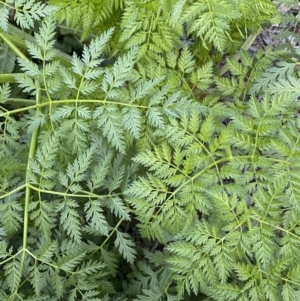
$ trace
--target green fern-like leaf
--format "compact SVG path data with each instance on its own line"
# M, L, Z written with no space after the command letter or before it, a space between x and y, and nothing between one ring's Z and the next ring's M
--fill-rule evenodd
M134 243L130 240L130 236L126 233L123 233L117 230L116 233L116 239L114 243L122 255L129 263L133 263L135 259L136 253L135 249L132 247L134 247Z
M67 234L78 243L80 242L81 238L81 226L79 213L75 210L79 206L76 201L68 198L65 198L63 202L58 206L56 210L61 213L61 215L60 220L63 227Z
M11 294L12 292L13 294L18 287L21 277L20 262L19 258L13 258L11 262L7 263L4 268L4 272L6 277L8 278L8 283Z
M119 4L117 0L114 5L114 1L100 0L102 1L91 1L81 0L76 2L69 0L60 1L52 0L48 2L58 8L55 13L55 16L59 22L66 22L67 26L82 30L82 39L86 39L90 32L94 30L96 26L110 19L114 11L113 8L122 5L122 0Z

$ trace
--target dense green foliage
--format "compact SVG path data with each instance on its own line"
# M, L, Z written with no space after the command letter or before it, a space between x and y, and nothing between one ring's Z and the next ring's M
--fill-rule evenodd
M0 300L7 300L166 301L185 300L292 301L300 299L300 268L298 262L300 254L300 129L298 98L300 94L298 52L287 48L260 50L251 56L247 51L263 25L279 19L275 6L269 0L173 0L133 1L121 0L37 1L0 1L0 83L0 138ZM82 47L70 57L59 39L65 34Z

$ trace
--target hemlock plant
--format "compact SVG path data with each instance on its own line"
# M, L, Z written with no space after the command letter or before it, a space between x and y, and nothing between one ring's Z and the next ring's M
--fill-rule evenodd
M0 103L1 143L0 158L0 300L70 300L111 301L115 300L156 301L195 300L284 301L300 299L300 236L300 152L298 98L300 94L298 52L294 50L260 50L252 56L247 51L263 26L278 19L275 4L266 0L220 0L86 1L38 1L0 1L1 74ZM81 53L70 56L57 48L57 33L78 34L83 44Z

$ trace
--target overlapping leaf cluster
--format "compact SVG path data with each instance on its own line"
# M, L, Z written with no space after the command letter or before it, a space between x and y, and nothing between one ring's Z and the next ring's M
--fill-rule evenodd
M174 120L167 128L167 140L153 150L138 154L133 160L149 167L149 174L135 182L126 190L130 196L128 200L136 210L141 234L145 237L159 240L162 244L168 244L166 251L170 254L167 259L170 269L175 272L180 297L184 295L185 290L197 294L202 291L214 299L231 300L297 300L299 283L297 259L299 240L299 174L299 137L298 133L299 121L295 113L295 95L272 95L266 94L261 100L253 96L243 110L230 105L223 108L228 112L229 122L224 126L224 120L210 109L202 116L195 113L189 118L183 115L180 122Z
M51 1L60 7L53 8L41 2L8 1L0 3L0 14L7 19L11 4L16 10L16 21L23 28L32 27L33 22L47 15L33 41L26 41L29 58L16 48L16 40L6 33L10 27L7 21L0 22L3 55L8 63L2 65L2 73L12 71L16 54L20 73L15 74L15 79L29 99L15 99L10 85L6 83L0 87L1 160L0 173L0 300L7 300L152 300L252 300L299 300L300 272L298 263L300 206L298 82L299 76L296 59L286 51L260 51L253 57L245 51L239 51L240 61L233 56L226 59L226 75L221 77L214 63L221 52L232 51L230 44L240 43L237 36L241 37L271 19L275 11L270 1L259 0L245 1L87 1ZM61 54L54 48L56 27L54 17L70 26L83 29L83 37L93 33L94 38L85 45L81 56L74 54L67 65L58 60ZM116 55L114 64L103 67L107 54ZM75 14L64 14L70 8ZM90 30L93 26L102 33Z

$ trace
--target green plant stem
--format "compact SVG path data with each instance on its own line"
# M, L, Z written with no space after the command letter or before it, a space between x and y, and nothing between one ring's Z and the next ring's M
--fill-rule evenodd
M25 186L26 184L25 193L24 215L23 222L23 243L21 259L20 264L20 274L22 277L22 273L24 268L26 258L27 244L28 233L29 211L29 205L31 194L31 188L29 184L30 182L29 176L28 174L26 175ZM27 171L30 169L30 162L34 157L37 145L39 128L38 130L38 128L33 131L33 133L31 139L30 147L28 156ZM36 102L37 106L40 102L41 94L40 88L37 92L36 97ZM36 115L40 112L41 108L39 107L38 106ZM19 287L15 289L17 291L13 294L16 295L19 288Z
M15 105L19 105L23 106L26 105L30 106L35 105L36 102L34 100L18 98L9 98L6 103Z
M16 54L18 56L26 59L26 55L21 51L19 50L22 49L26 54L27 52L27 48L26 41L28 41L36 45L36 41L34 37L11 24L9 24L8 27L8 33L5 33L0 31L0 39L4 40L8 45ZM55 58L56 59L60 61L64 66L69 67L73 64L71 64L72 57L61 51L57 49L57 54Z
M1 32L0 33L0 39L2 39L8 46L17 56L21 58L26 59L26 55L21 51L20 50L17 45L17 39L14 37L8 34Z
M107 237L102 243L99 248L100 249L102 248L111 237L120 225L120 224L125 220L121 219L120 220L110 233ZM94 250L96 251L92 252L93 255L95 253L99 250Z
M16 81L14 75L15 74L0 74L0 83L16 83Z
M112 101L99 100L87 99L83 99L79 101L82 103L89 103L104 104L105 102L109 104L113 104L120 105L128 107L133 107L147 109L148 107L149 106L138 105L125 103ZM10 115L11 115L25 111L27 111L31 109L34 110L38 107L35 103L29 107L23 108L19 108L8 112L0 113L0 117L4 117ZM69 104L75 103L79 100L75 99L69 99L71 100L66 99L68 100L56 100L51 103L52 105ZM43 102L45 103L41 103L38 105L40 108L49 106L51 102Z

